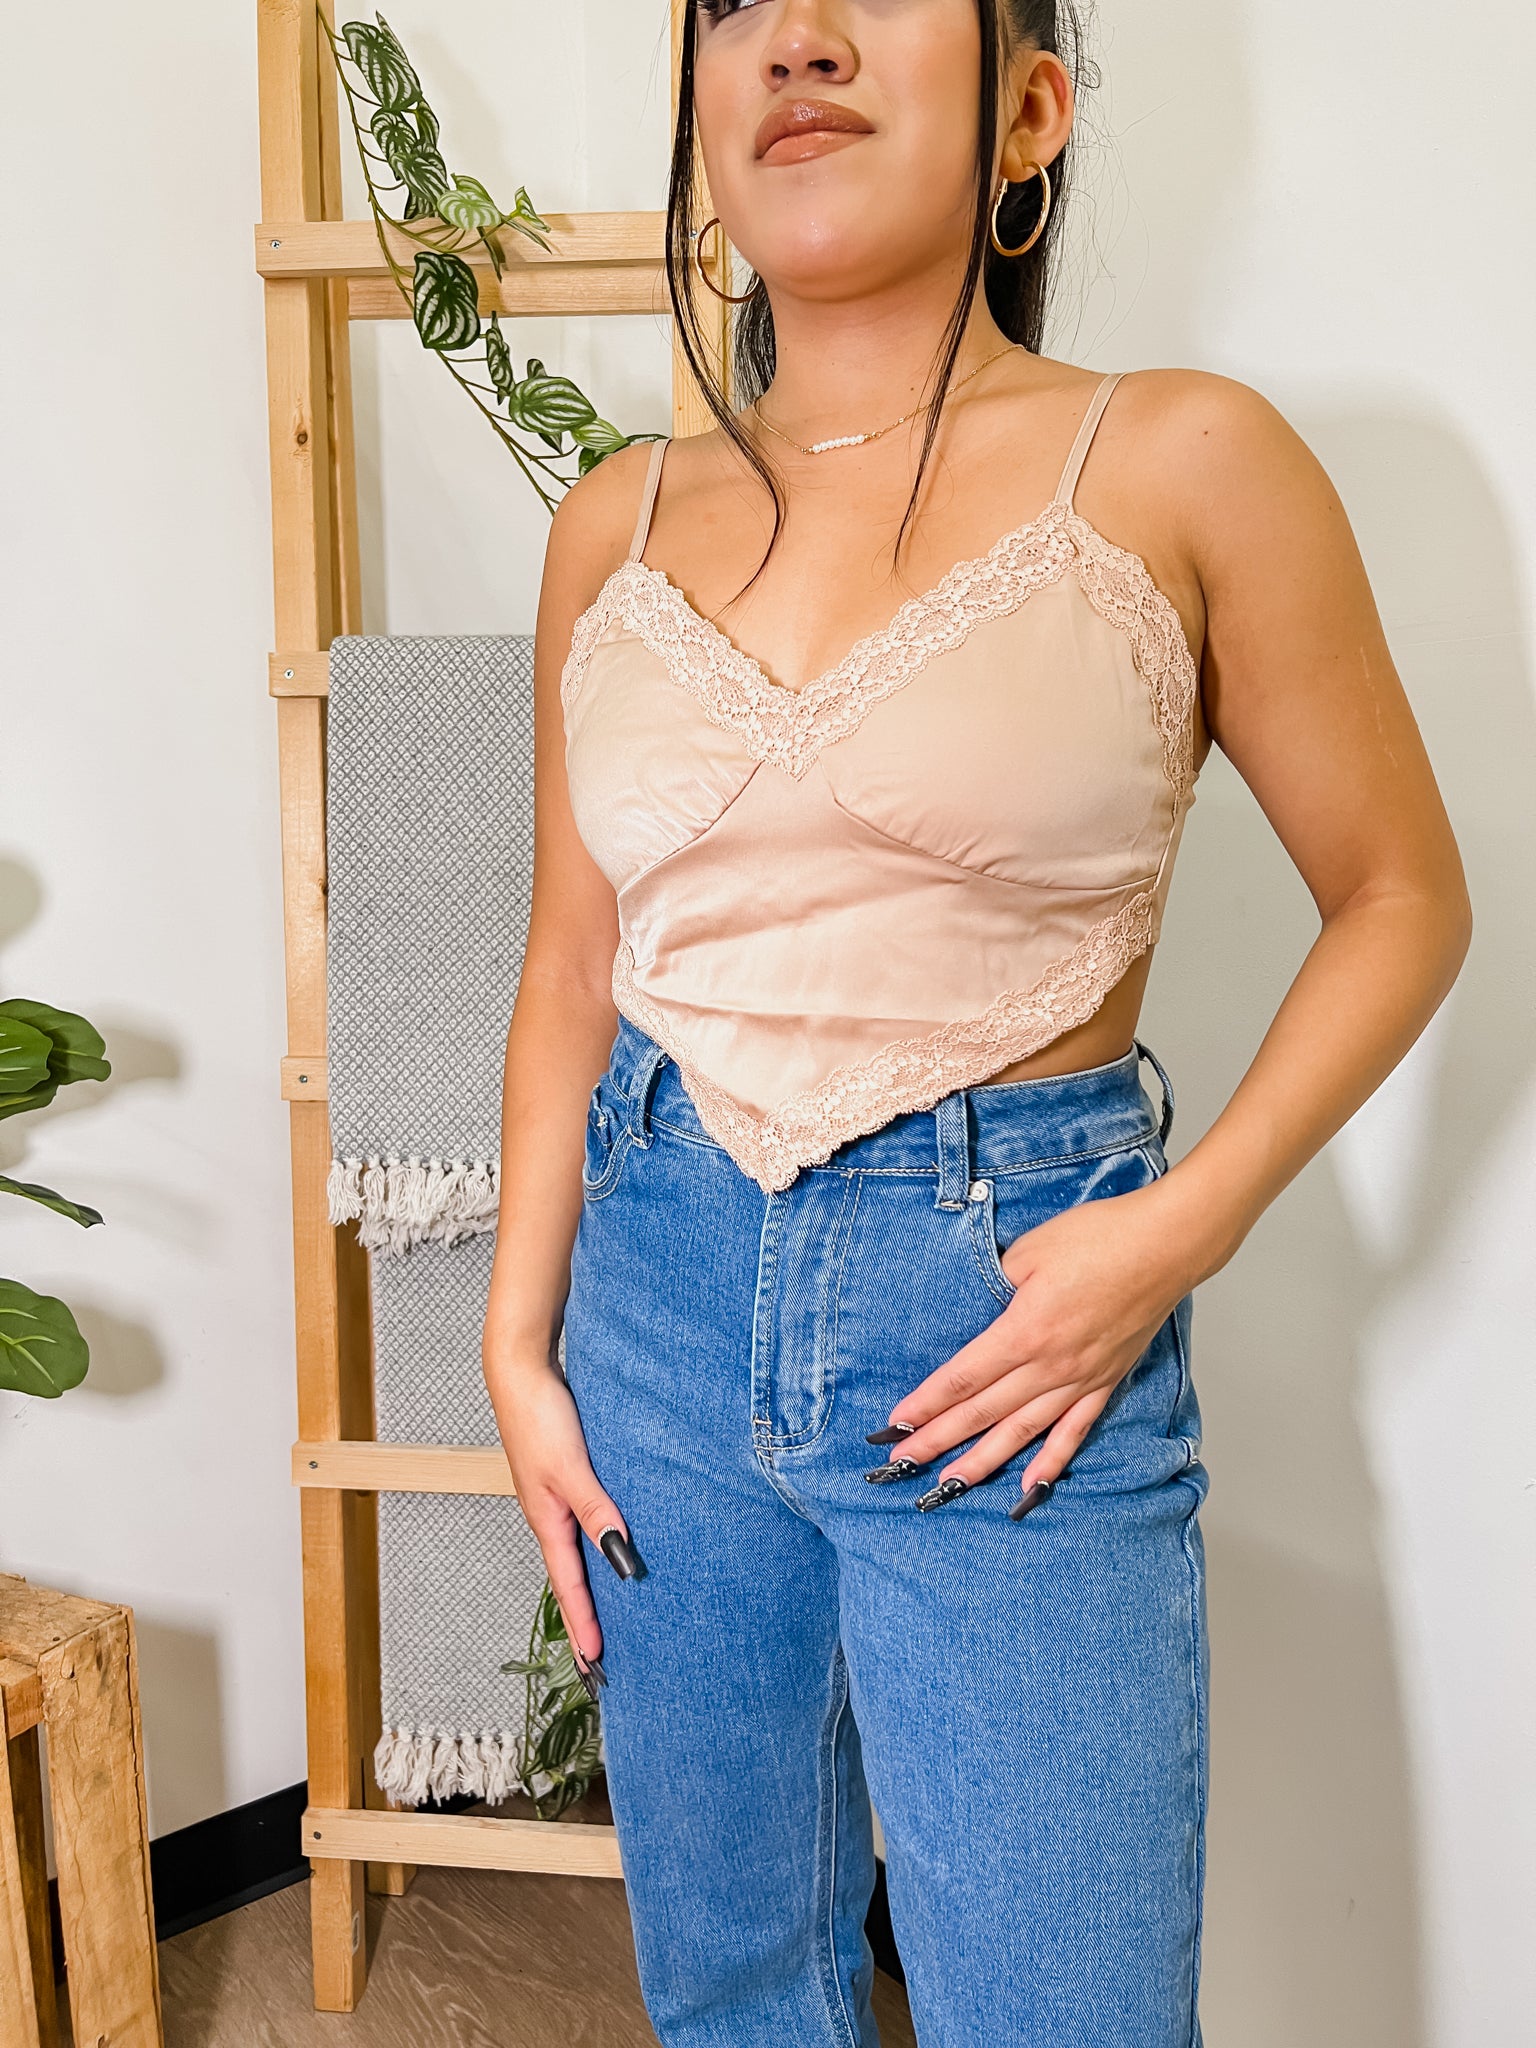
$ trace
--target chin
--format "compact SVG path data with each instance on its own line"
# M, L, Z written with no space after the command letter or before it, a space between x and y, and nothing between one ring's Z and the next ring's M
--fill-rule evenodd
M891 243L887 234L871 235L868 212L853 220L807 219L763 239L757 250L738 244L740 255L767 279L769 286L806 298L841 297L878 288L909 268L911 251L902 252L907 260L893 267Z

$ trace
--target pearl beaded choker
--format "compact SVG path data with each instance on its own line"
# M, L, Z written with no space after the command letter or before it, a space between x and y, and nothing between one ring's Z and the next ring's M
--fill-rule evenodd
M841 448L861 445L879 438L928 409L932 400L919 405L897 419L878 429L823 439L809 445L802 444L770 423L762 414L758 402L754 400L751 409L760 423L767 431L791 445L804 455L813 456ZM947 399L1003 354L1021 344L1009 343L980 364L945 393Z

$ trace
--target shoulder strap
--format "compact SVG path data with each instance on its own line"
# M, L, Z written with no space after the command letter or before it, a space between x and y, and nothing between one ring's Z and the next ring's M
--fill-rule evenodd
M1071 506L1079 477L1093 437L1113 389L1124 372L1111 372L1102 378L1095 390L1066 461L1053 501Z
M669 442L664 438L653 443L645 484L628 559L635 560L640 557L647 539L660 478L663 459Z

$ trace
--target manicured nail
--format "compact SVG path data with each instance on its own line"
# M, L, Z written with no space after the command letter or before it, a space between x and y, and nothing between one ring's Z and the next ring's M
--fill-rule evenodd
M918 1472L920 1468L917 1462L909 1458L902 1457L865 1471L864 1478L873 1483L881 1483L909 1478Z
M576 1665L577 1674L590 1699L596 1704L599 1697L599 1688L586 1666L578 1661Z
M598 1543L620 1578L644 1577L647 1569L631 1542L617 1527L609 1526L599 1533Z
M1050 1498L1054 1490L1053 1482L1036 1482L1023 1493L1007 1511L1011 1519L1021 1520L1035 1508Z
M866 1441L872 1444L881 1444L888 1445L897 1442L914 1431L918 1426L910 1423L892 1423L866 1435Z
M921 1510L929 1510L952 1500L969 1489L970 1482L958 1475L951 1475L934 1488L916 1497L915 1506Z
M599 1656L583 1658L578 1652L578 1667L587 1669L594 1675L600 1685L606 1686L609 1681Z

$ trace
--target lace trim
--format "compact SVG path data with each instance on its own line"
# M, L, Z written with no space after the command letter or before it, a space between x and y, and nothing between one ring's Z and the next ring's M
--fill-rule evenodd
M974 1085L1089 1018L1128 968L1153 940L1154 892L1148 887L1090 929L1071 952L1051 965L1029 989L1005 991L977 1017L950 1022L927 1036L896 1040L864 1061L845 1064L765 1117L756 1117L698 1069L660 1007L634 982L634 956L626 941L620 944L612 969L612 994L618 1008L665 1049L679 1068L704 1128L768 1194L788 1186L802 1167L824 1163L842 1143L875 1130L896 1114L932 1107L952 1089Z
M1138 555L1111 542L1070 506L1054 501L1038 517L1004 536L983 555L958 562L933 588L905 602L888 624L858 641L842 660L798 690L776 684L759 663L690 603L664 572L631 558L619 566L577 621L561 679L561 702L567 718L594 648L616 619L634 632L716 723L740 737L754 757L801 779L823 748L853 732L873 706L909 682L934 656L959 646L977 626L1015 610L1071 569L1098 613L1129 638L1136 668L1148 687L1163 744L1165 772L1180 801L1194 779L1192 713L1199 679L1179 615Z

